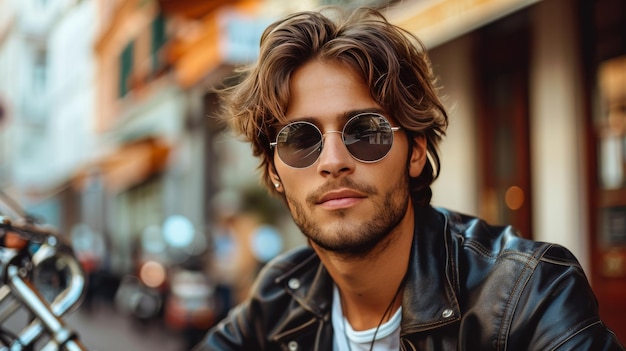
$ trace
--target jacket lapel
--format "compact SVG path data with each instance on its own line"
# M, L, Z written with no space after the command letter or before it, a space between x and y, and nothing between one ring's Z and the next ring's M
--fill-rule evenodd
M456 294L458 290L458 282L456 270L457 264L449 226L448 218L430 207L420 209L415 211L415 229L408 274L407 281L403 296L403 315L401 327L401 336L450 324L459 320L461 316L459 304Z
M301 350L319 350L332 349L332 342L333 332L330 317L333 281L321 263L318 257L312 249L310 249L310 255L292 269L275 279L275 283L283 288L286 293L292 296L295 305L286 307L286 311L275 332L271 339L285 345L295 342L299 345Z

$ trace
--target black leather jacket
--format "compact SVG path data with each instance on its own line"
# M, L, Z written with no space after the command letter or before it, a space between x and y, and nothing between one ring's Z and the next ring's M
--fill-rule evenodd
M624 350L615 336L599 319L596 299L576 258L566 249L558 245L531 241L519 238L511 227L493 227L478 219L440 209L426 208L416 212L416 225L406 286L404 290L401 329L401 350ZM250 298L230 312L229 316L210 331L205 339L195 350L333 350L333 329L331 324L332 280L314 251L307 247L282 255L267 265L259 275Z

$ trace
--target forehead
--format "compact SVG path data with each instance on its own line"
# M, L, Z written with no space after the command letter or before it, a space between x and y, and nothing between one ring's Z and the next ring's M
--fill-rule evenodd
M290 94L286 114L287 121L300 120L314 120L320 123L336 121L344 121L360 111L372 111L381 112L381 107L375 102L371 96L369 88L363 79L354 69L338 61L317 59L306 63L293 72L290 81Z

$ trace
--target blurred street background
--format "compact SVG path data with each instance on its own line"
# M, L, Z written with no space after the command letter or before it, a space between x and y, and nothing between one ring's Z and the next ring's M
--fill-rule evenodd
M80 340L92 351L138 350L178 351L188 349L183 335L173 331L162 324L146 325L139 325L109 308L103 308L94 313L75 313L69 316L67 320L72 329L79 333Z
M391 21L420 37L429 52L451 118L448 134L441 147L443 169L433 188L433 204L479 216L495 224L512 224L526 237L563 244L577 255L599 299L603 319L626 341L626 134L626 1L622 0L200 0L0 0L0 188L43 224L49 224L70 241L90 281L83 305L67 319L87 346L99 351L185 351L245 296L259 268L276 255L305 242L279 200L268 196L258 181L257 164L248 146L233 138L217 120L221 106L214 89L236 82L235 67L256 61L262 29L278 17L299 10L335 5L349 8L364 5L381 8Z

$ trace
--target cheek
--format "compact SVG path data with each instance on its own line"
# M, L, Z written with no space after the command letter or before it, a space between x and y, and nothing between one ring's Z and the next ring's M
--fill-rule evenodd
M308 194L314 189L314 185L310 182L311 176L297 174L299 175L284 173L285 180L280 189L283 196L290 211L292 214L296 207L301 208L308 207L306 199Z

